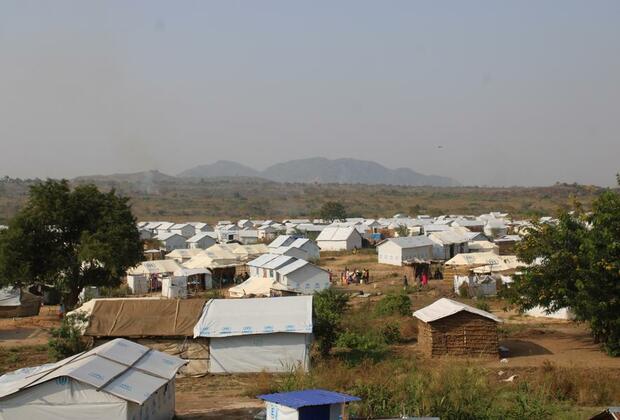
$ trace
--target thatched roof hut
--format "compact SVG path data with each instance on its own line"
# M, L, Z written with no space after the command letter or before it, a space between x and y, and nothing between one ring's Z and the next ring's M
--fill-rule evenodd
M442 298L430 305L417 311L413 314L418 320L418 348L424 353L431 356L446 355L469 356L498 356L498 342L497 323L502 322L499 318L490 313L450 299Z

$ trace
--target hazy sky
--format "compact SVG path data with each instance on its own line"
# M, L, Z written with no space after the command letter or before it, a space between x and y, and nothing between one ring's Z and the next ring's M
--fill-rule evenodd
M451 176L466 184L495 185L546 185L558 181L612 185L620 165L620 0L446 1L287 1L55 1L0 0L0 176L59 177L156 169L173 174L195 165L228 158L260 169L279 161L316 156L373 159L389 167L405 166L424 173Z

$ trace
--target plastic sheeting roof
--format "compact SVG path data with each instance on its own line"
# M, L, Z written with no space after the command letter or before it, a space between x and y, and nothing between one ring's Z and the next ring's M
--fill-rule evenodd
M10 307L15 306L19 306L21 303L21 292L19 288L8 287L0 289L0 306L8 306Z
M132 275L149 274L172 273L182 268L175 260L171 259L164 260L145 261L136 267L128 270L128 274Z
M308 262L308 261L300 259L297 260L279 269L277 272L282 275L285 276L311 263Z
M296 260L294 257L292 257L284 255L278 255L277 257L271 260L262 266L263 268L270 269L277 269L287 264L289 264Z
M15 371L0 377L0 398L14 394L20 391L46 382L64 376L89 385L125 400L140 404L144 403L148 398L162 386L166 384L175 376L178 369L186 363L183 359L153 350L125 339L115 339L91 350L49 365Z
M272 260L278 257L280 255L272 254L264 254L251 261L247 263L248 266L257 267L262 267L267 263Z
M248 299L213 299L206 303L199 321L194 328L194 337L225 337L252 334L266 334L282 332L308 334L312 332L312 296L296 296L294 297L258 298Z
M261 277L251 277L246 280L240 284L232 287L228 290L230 295L234 297L241 297L249 295L262 296L269 296L271 288L274 282L272 279Z
M356 401L360 401L360 398L345 394L319 389L307 390L260 395L257 398L270 402L297 409L308 406L328 405L332 404L345 403Z
M353 233L358 231L353 227L339 227L329 226L324 229L320 233L317 238L317 241L344 241L348 239Z
M428 238L429 237L423 236L408 236L410 237L405 237L389 238L381 243L391 242L397 245L402 248L413 248L427 246L431 246L435 243ZM378 244L379 246L382 244Z
M441 298L433 303L413 313L413 316L425 322L429 323L455 314L462 311L470 312L470 313L482 316L497 322L502 322L501 319L490 313L453 300L446 298Z

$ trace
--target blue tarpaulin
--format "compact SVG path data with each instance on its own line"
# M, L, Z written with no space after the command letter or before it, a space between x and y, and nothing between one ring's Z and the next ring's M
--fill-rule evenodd
M303 407L310 406L325 405L351 402L356 401L360 401L360 398L326 390L315 389L313 390L308 390L260 395L257 398L270 402L297 409Z

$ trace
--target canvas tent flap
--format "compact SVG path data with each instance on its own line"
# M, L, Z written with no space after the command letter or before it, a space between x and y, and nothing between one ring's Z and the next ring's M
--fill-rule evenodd
M237 300L233 299L213 299L206 303L200 318L194 329L194 337L224 337L251 334L268 334L277 332L312 333L312 296L297 296L293 297L262 298Z
M204 303L202 299L175 300L167 299L118 299L110 300L102 299L95 302L85 335L104 337L137 337L160 336L191 336L195 325L200 316Z

